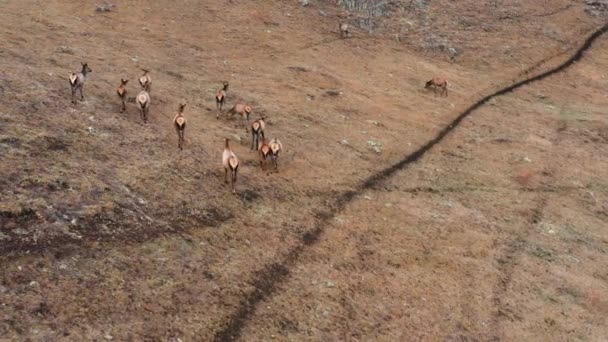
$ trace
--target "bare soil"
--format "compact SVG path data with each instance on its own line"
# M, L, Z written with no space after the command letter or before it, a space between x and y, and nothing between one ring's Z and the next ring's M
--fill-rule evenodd
M608 74L608 39L602 35L579 61L561 72L491 100L468 116L439 143L389 174L382 171L420 150L471 104L500 87L554 67L567 59L590 33L606 22L605 12L582 1L398 1L383 14L362 21L360 12L348 12L331 2L316 1L304 8L296 1L165 1L117 3L109 12L95 12L95 1L7 1L0 2L0 340L59 341L104 340L134 341L285 340L604 341L608 335ZM216 118L214 96L224 80L230 81L227 106L243 100L268 119L267 136L280 138L285 146L277 173L263 173L239 119ZM137 95L140 68L152 70L151 121L143 126L133 102L123 114L115 90L122 78L129 78L129 97ZM224 137L230 137L242 164L235 196L222 181L221 156ZM85 60L93 70L85 86L86 101L71 105L67 76L78 69ZM181 99L187 99L186 148L180 153L171 120ZM446 99L423 89L424 81L438 74L450 79L450 94ZM337 20L346 20L355 26L352 38L338 39Z

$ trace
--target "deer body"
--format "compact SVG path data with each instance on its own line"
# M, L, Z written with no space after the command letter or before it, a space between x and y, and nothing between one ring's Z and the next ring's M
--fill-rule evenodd
M350 35L349 29L349 25L345 23L339 23L339 25L340 37L342 38L346 37Z
M178 148L183 151L183 145L185 140L185 136L186 120L183 114L183 111L186 105L187 104L180 104L178 110L178 112L173 120L178 137Z
M147 123L150 105L150 97L149 93L145 90L143 90L137 95L136 100L138 107L140 110L140 116L144 123Z
M252 111L252 108L248 105L237 103L230 109L227 113L231 118L235 113L240 115L242 118L244 122L246 132L248 132L248 127L249 117Z
M273 138L268 145L269 145L270 151L270 157L274 164L274 169L277 173L278 171L278 161L279 153L282 151L283 147L282 143L276 138Z
M143 89L150 93L151 90L151 85L152 81L148 70L144 69L141 70L145 73L143 73L142 76L140 76L138 80Z
M219 114L222 112L222 108L225 101L226 96L226 92L228 89L229 84L228 82L224 82L223 84L223 88L219 90L216 94L216 105L218 112L216 118L219 118Z
M237 180L237 173L239 165L239 160L230 148L229 143L230 139L225 139L225 146L222 157L222 164L224 168L225 173L224 182L228 185L228 173L230 173L231 183L231 188L233 193L237 192L235 191L235 184Z
M75 95L78 90L80 93L81 99L79 100L84 101L83 89L87 74L93 70L85 63L81 63L82 67L81 72L77 73L71 73L69 76L69 80L71 88L71 101L74 105L76 102Z
M254 150L256 145L257 147L260 141L260 138L264 139L264 134L265 124L264 117L261 118L256 120L251 124L252 140L251 146L251 150Z
M125 80L121 78L121 83L117 89L117 94L121 100L122 104L121 111L121 113L125 111L126 109L126 100L127 92L126 85L128 82L128 80Z
M448 94L448 88L449 82L444 78L443 78L436 77L426 82L425 87L426 88L433 87L436 93L437 89L441 90L440 91L440 95L446 96L447 98Z
M258 146L258 149L260 161L260 165L263 171L267 171L267 164L271 154L271 150L270 147L267 142L266 139L262 139Z

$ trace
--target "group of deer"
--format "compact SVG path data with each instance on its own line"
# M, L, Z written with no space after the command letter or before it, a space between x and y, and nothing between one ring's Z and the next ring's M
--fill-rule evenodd
M270 160L274 165L274 171L278 173L278 157L283 148L282 144L276 137L269 141L265 137L265 117L261 117L249 124L249 117L252 111L251 106L241 103L237 103L225 114L231 117L235 114L239 114L244 120L246 133L251 128L252 137L251 150L257 149L262 170L268 172L268 165ZM152 81L148 70L142 69L143 73L138 79L142 89L135 99L144 123L147 122L150 106L150 94ZM222 163L225 173L224 181L228 184L228 172L230 174L232 192L236 192L235 186L239 164L239 160L230 147L230 139L225 139L225 146L222 158ZM75 97L76 92L80 92L80 100L84 102L84 84L88 73L93 72L87 63L82 63L82 70L78 73L73 73L69 75L72 97L72 103L76 103ZM180 102L178 109L173 121L178 137L178 149L183 150L185 138L186 120L184 114L185 102ZM217 118L221 115L229 83L224 81L222 88L216 94ZM121 82L116 91L117 95L121 100L121 113L126 110L127 94L126 84L130 81L121 78Z
M138 80L143 90L137 95L135 99L140 112L141 119L146 123L147 123L150 106L150 95L152 79L151 78L148 70L142 69L144 73L140 76ZM84 102L84 96L83 92L86 79L88 73L92 72L92 70L87 63L81 63L82 67L81 71L77 73L71 73L69 76L69 81L71 88L71 97L72 103L76 104L76 97L75 99L76 92L80 92L80 100ZM117 94L121 100L122 103L121 112L126 111L127 94L127 90L126 86L129 81L121 78L121 83L117 89Z
M258 150L260 165L263 171L269 172L269 162L273 163L275 172L278 172L278 158L283 146L279 139L275 138L268 141L265 136L265 131L266 125L264 115L249 124L249 118L252 112L252 107L247 104L237 102L231 109L226 112L226 117L231 117L237 113L243 120L246 133L251 129L252 138L250 150ZM230 173L232 191L235 192L235 184L237 177L237 172L239 164L239 160L229 146L230 140L225 138L225 147L223 155L223 164L225 172L224 180L228 184L228 173ZM226 99L229 83L225 81L222 88L215 95L217 112L216 119L220 117Z

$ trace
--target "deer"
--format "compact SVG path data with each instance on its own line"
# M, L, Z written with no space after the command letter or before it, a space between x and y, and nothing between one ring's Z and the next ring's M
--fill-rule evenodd
M79 73L71 73L69 76L69 80L71 88L71 102L76 105L76 101L75 97L76 91L80 91L80 101L84 101L83 87L88 73L93 71L86 62L81 62L82 68Z
M229 84L228 81L224 81L223 84L223 88L217 91L216 96L216 107L218 111L216 118L219 118L220 113L222 112L222 108L225 101L226 96L226 92L228 89Z
M259 141L258 147L260 163L260 165L263 171L267 171L268 167L268 165L267 164L271 154L271 150L269 145L266 139L262 139L260 143Z
M279 153L283 150L283 146L279 139L275 138L274 138L269 142L270 154L271 159L273 162L275 171L278 172L278 161Z
M126 105L127 91L126 86L129 81L129 79L125 80L121 78L121 84L118 86L117 90L117 94L120 98L122 103L121 112L122 114L126 109Z
M349 25L346 23L344 23L340 22L339 25L340 36L341 38L348 37L350 36Z
M251 127L252 137L251 150L255 150L255 147L253 147L258 145L260 141L260 137L264 140L265 119L263 116L258 119L253 122L252 121Z
M186 119L183 114L184 109L186 105L185 103L180 103L178 109L178 111L173 120L178 137L178 148L183 151L183 146L185 138Z
M145 69L141 69L143 72L142 76L140 76L138 80L143 89L147 91L147 92L151 92L151 85L152 81L150 75L148 74L149 72L149 70Z
M245 126L245 131L248 132L248 129L249 117L252 111L252 110L251 106L244 104L240 103L236 103L227 113L231 118L235 113L238 113L243 119Z
M224 182L228 185L228 174L230 171L231 183L231 188L233 193L236 193L235 186L237 179L237 173L239 165L239 161L236 155L234 154L229 145L230 139L226 138L225 141L225 146L222 157L222 164L224 168L225 173Z
M435 77L425 83L425 89L428 88L432 86L436 94L438 88L442 89L440 91L440 95L446 96L447 98L448 94L448 88L449 82L444 78Z
M144 89L138 94L136 98L136 102L140 111L140 116L144 123L147 123L150 105L150 96L148 92Z

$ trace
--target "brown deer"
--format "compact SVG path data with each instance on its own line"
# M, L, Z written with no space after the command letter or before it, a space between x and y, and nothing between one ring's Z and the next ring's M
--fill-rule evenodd
M268 145L269 145L270 149L270 157L274 164L274 169L277 173L278 171L278 161L279 153L283 150L283 146L281 142L276 138L273 138Z
M346 23L339 23L339 27L340 35L341 38L349 37L350 36L349 25Z
M179 106L178 111L173 121L174 121L175 128L178 136L178 148L183 151L183 146L185 139L186 118L184 117L183 112L184 109L186 105L185 103L180 103Z
M231 188L233 193L236 193L235 186L237 179L237 173L239 165L239 160L230 148L229 143L230 141L227 137L225 140L225 146L222 157L222 162L224 169L225 173L224 182L228 185L228 174L230 171L231 181Z
M266 139L262 139L260 143L258 144L258 148L260 161L260 165L263 171L267 171L268 167L267 164L271 154L271 150L269 145Z
M122 114L126 109L126 105L127 91L126 86L129 80L125 80L121 78L121 83L118 87L117 90L117 94L120 98L122 103L121 112Z
M251 127L252 137L251 150L254 150L256 145L258 145L260 141L260 136L263 140L264 139L264 135L265 123L263 115L262 117L252 122Z
M446 96L447 98L448 94L448 86L449 84L447 80L448 79L436 77L426 82L425 87L425 89L430 87L434 87L433 88L436 94L438 88L439 90L440 88L440 95Z
M71 73L69 76L69 80L71 88L71 102L76 105L76 101L75 97L76 91L80 91L80 101L84 101L83 87L86 80L87 74L93 70L85 62L81 63L82 67L81 71L78 73Z
M136 100L138 107L140 110L140 116L144 123L147 123L150 105L150 97L149 93L145 90L143 90L137 95Z
M229 84L226 80L224 83L223 81L223 88L219 90L216 94L216 107L218 111L216 118L218 118L221 112L222 112L222 108L224 104L226 96L226 92L228 89Z
M236 103L227 113L227 116L232 117L235 113L240 115L243 119L245 127L246 132L248 132L249 119L250 113L251 115L252 110L251 106L244 104L240 103Z
M148 74L149 72L149 70L145 69L141 69L143 72L142 76L140 76L138 80L143 89L147 91L148 93L151 92L151 85L152 81L150 75Z

